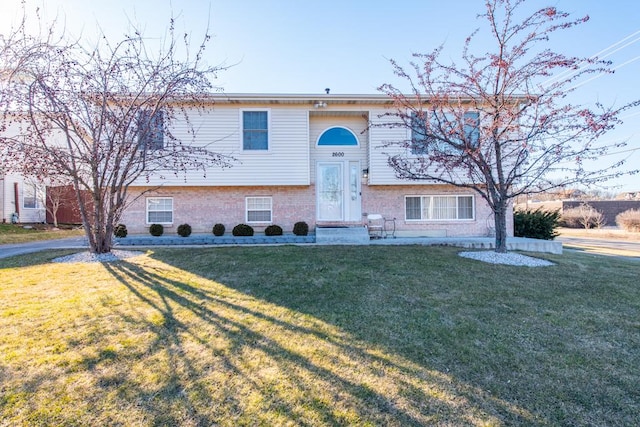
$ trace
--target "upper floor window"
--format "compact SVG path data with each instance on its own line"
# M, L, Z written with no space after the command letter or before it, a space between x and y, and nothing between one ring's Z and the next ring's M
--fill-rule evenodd
M458 122L449 114L438 115L434 112L421 111L420 113L412 112L410 126L411 134L411 153L416 155L425 154L433 149L437 149L445 152L452 151L453 147L444 142L445 140L454 141L461 143L467 142L472 146L477 146L480 137L479 120L479 112L475 111L466 111L463 116L462 130ZM464 140L456 140L455 136L460 134L461 129L464 135Z
M153 112L147 110L143 110L139 112L138 121L138 140L140 149L153 150L160 150L164 148L164 113L160 110Z
M253 111L246 111L242 111L242 142L243 150L269 150L269 111L265 110Z
M358 140L352 131L346 128L342 127L333 127L324 131L319 138L317 145L320 146L358 146Z

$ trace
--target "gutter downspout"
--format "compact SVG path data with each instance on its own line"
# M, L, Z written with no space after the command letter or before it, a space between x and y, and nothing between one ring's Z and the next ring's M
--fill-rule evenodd
M20 211L19 196L19 192L18 183L16 182L14 182L14 193L15 209L15 213L19 214L18 215L19 217Z

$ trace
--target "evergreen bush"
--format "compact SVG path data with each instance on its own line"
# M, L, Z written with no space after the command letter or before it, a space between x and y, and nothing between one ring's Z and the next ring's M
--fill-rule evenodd
M539 208L535 210L519 210L514 212L514 235L517 237L523 237L548 240L552 240L559 234L555 231L559 224L561 215L559 210L551 211L547 211Z
M232 232L233 236L253 236L254 234L254 229L250 226L246 224L238 224L233 228Z
M266 227L264 232L266 236L279 236L283 235L283 230L280 226L276 225L270 225Z
M295 223L293 229L293 233L298 236L304 236L308 235L309 229L309 227L307 223L303 221L301 221Z
M187 237L192 234L192 229L190 225L185 223L178 226L177 231L178 235L182 237Z
M216 223L213 227L212 229L212 233L216 236L223 236L225 232L225 227L224 225L220 223Z
M127 228L125 224L118 224L114 229L114 236L118 238L122 238L126 237L128 233Z
M162 224L151 224L150 228L149 226L149 231L152 236L161 236L163 233L164 232L164 228Z

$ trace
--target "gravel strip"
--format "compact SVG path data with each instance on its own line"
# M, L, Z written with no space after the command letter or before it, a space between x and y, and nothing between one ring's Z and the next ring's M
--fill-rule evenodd
M498 253L494 251L477 251L475 252L460 252L459 256L489 263L496 264L501 264L518 266L537 267L550 266L555 264L549 261L515 253Z
M107 262L113 262L145 254L143 253L145 252L137 251L113 250L109 253L101 254L96 254L86 251L57 258L51 261L53 262L60 263L84 263Z

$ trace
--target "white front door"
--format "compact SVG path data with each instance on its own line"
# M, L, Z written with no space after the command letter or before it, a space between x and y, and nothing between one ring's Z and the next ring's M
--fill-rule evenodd
M341 161L339 162L319 162L317 165L317 195L318 217L319 221L361 221L361 202L360 161Z

